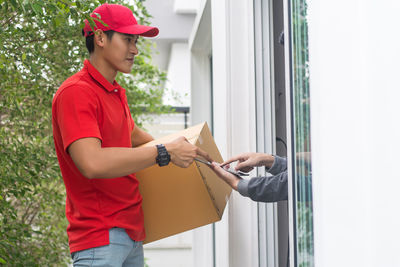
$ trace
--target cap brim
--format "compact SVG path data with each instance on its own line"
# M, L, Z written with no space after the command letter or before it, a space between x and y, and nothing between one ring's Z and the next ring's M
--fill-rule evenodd
M124 27L118 28L119 29L114 29L114 31L127 34L134 34L146 37L154 37L158 35L159 31L160 30L156 27L154 27L142 25L135 24L137 25L132 25Z

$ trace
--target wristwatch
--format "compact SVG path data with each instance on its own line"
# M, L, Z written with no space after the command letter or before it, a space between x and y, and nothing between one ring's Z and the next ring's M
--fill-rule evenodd
M168 165L171 159L169 154L164 145L163 144L160 144L156 145L158 153L157 157L156 158L156 162L160 167Z

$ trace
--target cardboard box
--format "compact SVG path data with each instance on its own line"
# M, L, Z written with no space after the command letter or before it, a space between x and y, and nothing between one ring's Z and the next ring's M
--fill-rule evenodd
M228 199L232 189L223 181L206 165L202 163L195 162L187 168L181 168L175 165L171 162L168 166L160 167L156 165L136 173L136 175L140 183L139 188L143 198L144 224L145 224L146 236L144 243L147 243L218 221L221 219ZM223 161L209 129L206 123L203 123L174 134L155 140L144 145L145 146L151 146L162 143L166 143L175 139L180 136L185 136L189 142L206 151L215 161L219 162Z

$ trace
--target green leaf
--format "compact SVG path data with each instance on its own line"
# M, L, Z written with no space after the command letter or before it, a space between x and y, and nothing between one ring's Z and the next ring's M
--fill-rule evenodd
M101 15L98 13L93 13L98 17L96 18L101 19Z
M17 2L23 11L23 13L26 13L25 7L24 6L21 2L20 0L16 0L19 2Z
M42 13L42 6L35 2L36 3L32 3L31 1L31 6L33 10L37 15L41 15Z
M88 21L91 28L93 32L95 31L96 27L96 25L92 17L88 16L87 17Z
M57 5L50 3L46 6L46 13L50 13L53 14L57 13L58 10Z
M22 55L22 61L25 61L26 57L26 54L24 52Z
M94 18L92 19L95 20L99 22L106 27L108 27L108 24L107 24L100 19Z
M75 8L71 8L70 11L71 15L77 16L78 14Z
M2 264L6 264L7 263L4 259L0 257L0 263Z
M11 3L15 10L18 10L18 2L17 4L16 0L10 0L9 2Z
M58 17L55 17L53 21L54 21L55 25L58 27L62 24L62 20L63 20L60 16L56 16Z

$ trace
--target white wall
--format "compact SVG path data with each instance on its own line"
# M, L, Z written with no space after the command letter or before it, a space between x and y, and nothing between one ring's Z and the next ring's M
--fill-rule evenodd
M182 1L176 0L147 0L143 3L152 18L149 18L150 25L159 27L160 32L157 37L150 39L155 43L155 47L152 50L152 62L158 66L162 70L166 71L170 57L170 52L172 43L181 42L187 42L190 32L191 32L196 10L192 8L198 6L198 0L186 0Z
M253 5L251 1L229 0L209 1L204 0L194 24L194 29L189 40L191 52L192 84L192 119L197 122L201 119L209 120L208 113L213 109L212 117L214 128L214 138L222 155L226 159L234 154L244 152L256 150L255 110L254 67ZM233 191L221 221L215 224L215 262L217 267L247 267L258 266L257 211L257 204ZM210 229L200 229L205 236L195 235L194 244L195 260L201 257L211 257L210 253L199 250L196 248L204 249L207 242L209 248L213 246ZM211 266L212 261L206 259L195 263L198 267ZM213 94L210 100L209 73L212 67ZM211 54L212 52L212 66L207 65Z
M309 19L312 135L315 250L315 267L356 266L400 266L400 259L398 255L400 235L399 193L400 183L399 163L400 133L400 126L398 117L400 113L400 96L399 73L400 51L399 18L400 2L396 0L364 1L349 0L327 1L309 0Z
M192 250L192 233L193 232L189 231L166 238L144 245L144 256L149 267L193 267L192 257L193 259Z
M167 79L166 86L168 91L164 100L164 104L179 106L190 106L190 62L187 42L195 16L193 7L198 5L196 0L192 0L180 3L174 0L147 0L144 3L153 18L150 19L151 25L156 26L160 29L160 34L151 40L157 43L152 55L153 63L157 65L160 69L167 71ZM190 231L144 245L144 253L147 263L151 267L189 267L193 266L193 254L192 247L193 233ZM143 126L156 138L184 129L184 114L165 114L160 116L150 116L150 119L145 121ZM190 121L190 114L188 118Z
M188 3L185 5L176 0L147 0L143 2L152 18L149 19L152 26L157 26L160 30L159 34L155 39L183 40L187 40L189 32L190 33L193 22L195 10L192 10L191 8L197 5L197 0L186 0ZM190 7L191 10L191 12L187 14L177 14L176 11L181 9L185 9L185 6Z
M225 159L239 153L256 150L254 67L253 2L240 0L226 1L211 1L212 23L213 78L214 96L214 133L215 139ZM218 267L227 267L258 266L257 209L257 204L233 191L225 219L221 224L217 224L216 262Z
M206 121L211 128L212 125L211 80L211 68L210 64L211 46L211 22L210 15L211 13L210 4L202 0L200 3L189 40L191 81L191 123L194 125ZM195 267L213 266L214 262L213 226L214 225L207 225L194 230L193 233L193 261Z
M166 86L167 92L164 97L163 102L165 104L175 106L190 106L190 84L191 80L190 67L190 55L187 43L173 43L171 49L170 57L168 65Z
M200 0L175 0L174 3L174 11L179 14L189 14L196 13L197 9L199 8Z

